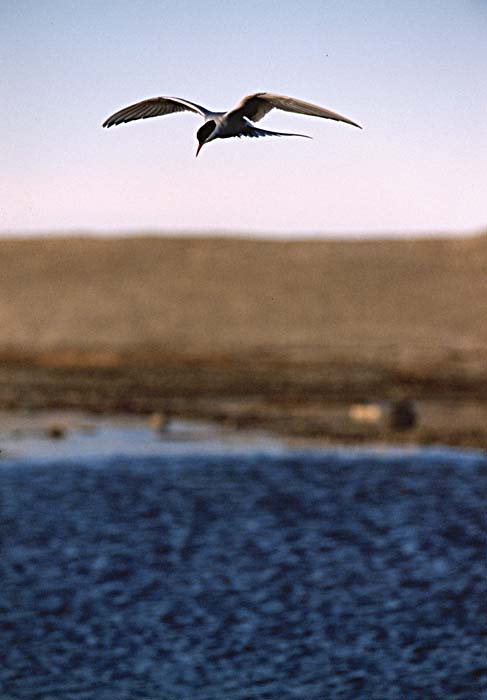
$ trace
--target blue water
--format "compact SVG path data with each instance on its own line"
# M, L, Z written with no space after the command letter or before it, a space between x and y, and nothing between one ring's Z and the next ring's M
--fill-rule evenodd
M0 511L2 542L0 565L0 698L4 700L244 700L487 699L487 615L486 554L487 459L481 454L443 450L400 452L320 452L253 448L229 453L209 450L149 455L4 460L0 467Z

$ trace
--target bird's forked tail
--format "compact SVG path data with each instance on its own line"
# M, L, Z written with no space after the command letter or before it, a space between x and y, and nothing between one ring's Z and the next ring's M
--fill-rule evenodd
M256 138L268 136L292 136L301 137L305 138L312 139L312 137L307 135L294 133L284 132L278 132L266 130L259 128L250 124L244 128L238 135L239 136L253 137Z

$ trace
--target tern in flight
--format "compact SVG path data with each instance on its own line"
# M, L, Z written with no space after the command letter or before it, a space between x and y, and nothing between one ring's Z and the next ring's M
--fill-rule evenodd
M188 111L193 112L203 117L204 123L197 132L198 147L196 153L196 157L204 145L218 138L223 139L233 137L294 136L310 137L300 134L270 131L256 127L253 122L257 122L273 109L313 116L339 121L361 128L359 125L346 117L327 109L298 99L276 94L262 92L249 95L243 98L237 106L226 112L214 112L185 99L173 97L158 97L150 98L121 109L106 119L102 126L108 128L122 123L180 112Z

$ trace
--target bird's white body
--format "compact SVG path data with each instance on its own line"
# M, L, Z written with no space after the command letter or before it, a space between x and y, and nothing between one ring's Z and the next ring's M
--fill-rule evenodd
M143 119L183 111L190 111L200 115L205 121L198 131L197 136L199 144L196 155L204 144L219 138L224 139L233 137L290 136L305 136L300 134L270 131L258 128L253 122L259 121L273 108L285 111L330 119L346 123L361 128L358 124L339 114L319 106L293 98L269 93L257 93L244 97L236 107L226 112L214 112L185 99L173 97L158 97L145 100L122 109L112 115L102 124L105 128L134 120Z

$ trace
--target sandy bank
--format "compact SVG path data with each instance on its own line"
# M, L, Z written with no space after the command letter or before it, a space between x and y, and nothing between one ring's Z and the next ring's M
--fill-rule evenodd
M285 433L315 435L328 440L401 440L487 446L487 322L484 315L487 296L487 236L469 238L395 241L386 240L277 242L219 238L65 238L0 241L3 270L0 282L0 408L66 408L143 413L160 412L228 421L237 426L262 425ZM414 402L420 421L407 435L391 430L389 418L391 402L404 399ZM381 420L359 425L350 419L351 405L366 402L381 404Z

